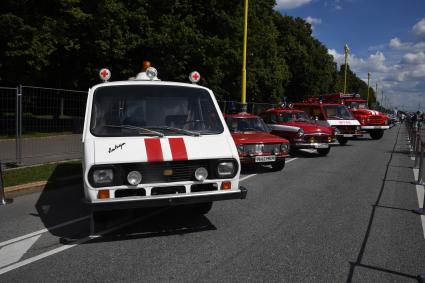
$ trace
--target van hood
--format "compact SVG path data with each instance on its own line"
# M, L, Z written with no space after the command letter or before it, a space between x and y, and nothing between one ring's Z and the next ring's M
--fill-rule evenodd
M150 162L173 161L205 159L232 158L232 149L233 143L231 139L224 136L211 136L206 135L198 137L166 137L160 138L142 137L124 137L100 138L94 141L94 164L128 163L137 162Z

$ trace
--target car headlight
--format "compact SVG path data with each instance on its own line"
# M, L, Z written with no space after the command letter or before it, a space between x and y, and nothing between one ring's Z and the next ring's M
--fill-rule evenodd
M361 130L361 126L356 126L356 130L359 131Z
M303 129L299 129L297 133L299 137L305 136L304 135L304 130Z
M244 146L242 145L238 145L237 148L239 154L244 153Z
M196 169L195 174L195 179L201 182L202 182L208 177L208 173L207 169L203 167L200 167Z
M220 162L217 167L217 172L219 177L226 177L233 176L235 172L235 166L234 162L228 161L224 161L226 162Z
M340 134L341 133L339 129L335 128L333 132L335 136Z
M280 148L282 152L283 151L288 151L289 149L289 144L281 144Z
M114 173L112 169L99 169L93 171L93 180L96 185L103 185L110 184L113 182L114 178Z
M140 172L138 171L131 171L127 176L127 180L129 184L134 186L139 184L142 180L142 176Z

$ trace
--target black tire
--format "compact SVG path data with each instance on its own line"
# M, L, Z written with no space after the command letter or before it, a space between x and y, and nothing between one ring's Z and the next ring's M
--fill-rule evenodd
M188 208L188 211L189 209L191 213L193 213L201 215L207 214L212 208L212 202L205 202L207 203L202 203L190 205Z
M326 148L321 148L317 149L317 151L320 156L324 156L328 154L330 151L330 147Z
M370 131L369 133L371 137L373 140L377 140L382 138L384 134L384 131L382 130L372 130L374 131Z
M281 171L285 166L285 160L277 162L271 164L273 172L274 171Z
M338 137L337 139L340 145L346 145L348 141L348 139L344 137Z

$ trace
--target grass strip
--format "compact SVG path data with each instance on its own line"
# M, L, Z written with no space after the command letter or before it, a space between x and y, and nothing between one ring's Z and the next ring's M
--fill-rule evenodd
M24 184L33 182L42 181L55 182L60 180L71 176L82 175L82 169L80 161L73 161L71 162L61 163L47 164L18 169L10 170L3 172L4 186L6 187Z

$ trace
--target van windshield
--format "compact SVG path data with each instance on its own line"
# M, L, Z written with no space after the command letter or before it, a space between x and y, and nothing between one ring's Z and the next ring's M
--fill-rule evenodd
M324 111L327 117L330 119L334 118L339 119L354 119L354 118L344 105L327 105L325 106L323 106Z
M223 133L223 126L210 95L206 90L192 87L161 85L126 85L124 86L113 86L101 87L96 90L93 96L92 114L90 128L91 133L96 136L148 136L189 135L194 136Z

